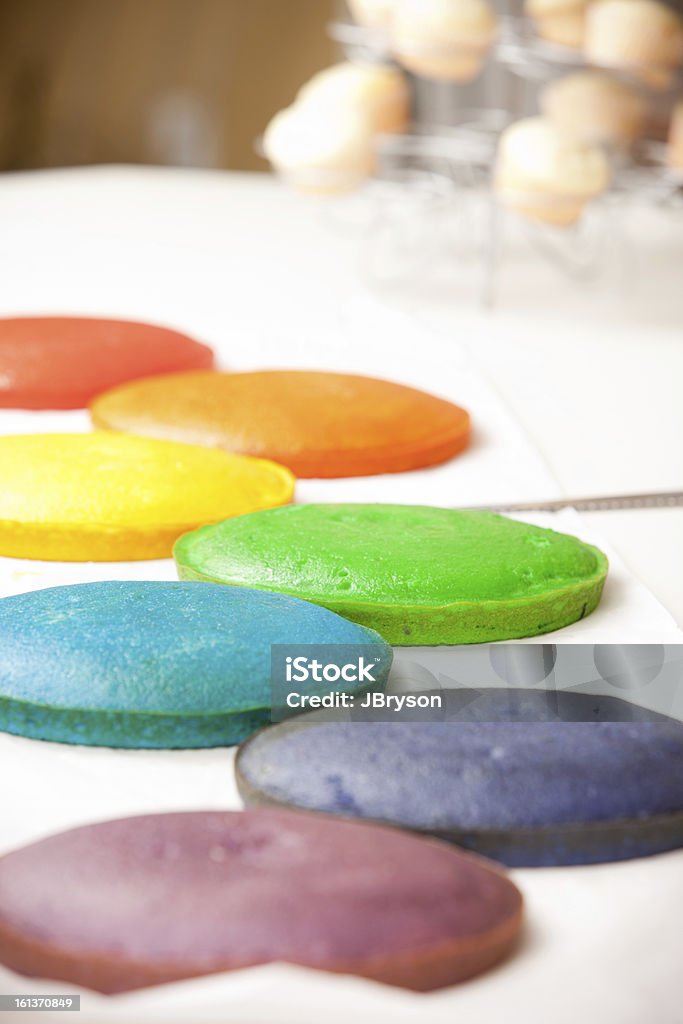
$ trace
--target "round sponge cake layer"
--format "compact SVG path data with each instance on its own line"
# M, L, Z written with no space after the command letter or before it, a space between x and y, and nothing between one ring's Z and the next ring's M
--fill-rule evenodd
M268 458L288 467L299 477L345 477L400 472L444 462L463 450L470 440L470 419L467 412L454 404L418 390L387 381L355 375L302 371L264 371L251 373L227 374L204 372L182 374L136 382L101 396L92 406L92 417L96 426L137 434L222 448L227 451Z
M384 685L392 660L392 650L374 633L317 606L288 597L253 590L188 583L130 582L117 581L52 588L0 600L0 729L33 738L87 745L141 748L205 747L235 744L271 720L271 644L339 645L341 662L348 645L372 645L376 663L373 688ZM362 692L368 685L343 684L345 692ZM321 694L340 687L320 685ZM329 661L335 663L335 647Z
M180 577L275 590L312 601L377 630L388 642L398 645L463 644L531 636L557 629L588 615L598 604L607 572L607 560L599 550L575 538L489 513L415 506L359 505L304 505L266 511L200 529L180 539L174 550Z
M61 409L84 408L99 393L130 380L152 375L210 368L213 364L213 353L208 347L179 332L151 324L83 317L22 317L18 318L0 318L0 407L35 409Z
M517 866L578 864L643 856L683 846L683 774L671 766L683 763L683 724L614 698L573 692L491 689L470 693L471 702L460 705L452 720L437 722L370 721L307 723L305 718L260 732L240 748L236 768L239 788L248 804L275 804L390 823L447 838L457 844ZM463 690L455 690L452 696L463 698Z
M201 524L291 501L295 483L289 470L270 462L206 450L200 447L122 435L102 431L89 434L8 436L0 438L0 556L63 561L123 561L170 557L173 542L186 531Z
M448 985L489 968L509 951L521 927L521 896L513 884L493 866L440 843L384 828L285 811L256 810L239 813L203 812L152 815L100 823L59 834L0 858L0 960L15 971L63 980L74 985L111 993L273 962L288 962L331 972L350 973L422 991Z

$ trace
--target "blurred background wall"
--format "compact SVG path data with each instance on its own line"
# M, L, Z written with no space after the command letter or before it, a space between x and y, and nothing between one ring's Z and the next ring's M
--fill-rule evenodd
M272 115L292 99L303 80L338 57L337 48L326 36L325 25L339 8L336 0L0 0L0 168L4 170L114 162L151 163L246 169L266 167L255 153L254 142Z
M298 89L313 73L341 58L341 49L326 35L327 22L347 13L344 0L0 0L0 171L101 163L132 163L265 170L268 165L257 155L255 143L272 116L293 100ZM460 108L499 107L521 116L536 109L536 83L523 81L492 61L480 78L465 86L419 79L413 91L416 120L448 124ZM524 0L494 0L499 13L520 13ZM666 0L682 10L683 0ZM668 126L668 107L662 129Z

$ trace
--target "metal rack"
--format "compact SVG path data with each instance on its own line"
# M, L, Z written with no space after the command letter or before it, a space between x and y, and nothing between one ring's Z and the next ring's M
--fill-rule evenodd
M384 253L401 248L401 201L410 199L415 216L431 207L441 215L447 205L458 221L457 242L467 259L479 259L479 300L488 307L495 303L502 257L502 240L510 204L531 206L544 200L537 195L508 197L497 194L491 184L499 134L510 122L528 113L518 105L514 79L535 88L559 75L588 66L578 51L540 40L528 18L504 16L491 57L504 71L496 107L453 111L449 124L417 124L409 134L380 137L378 144L379 163L377 176L368 193L374 205L368 267L376 276ZM633 200L666 206L677 212L683 209L683 173L667 165L665 144L644 140L631 148L608 153L613 171L611 188L590 203L591 217L583 217L575 226L558 228L526 218L520 226L538 255L578 282L597 280L608 240L613 246L620 231L623 211ZM336 22L329 26L330 36L343 47L349 59L386 61L391 58L390 42L386 34L350 23ZM683 87L680 75L666 94L657 93L659 103ZM478 195L479 213L473 217L468 214L469 197ZM634 82L637 69L621 69L617 77ZM455 84L450 87L456 96L461 87Z

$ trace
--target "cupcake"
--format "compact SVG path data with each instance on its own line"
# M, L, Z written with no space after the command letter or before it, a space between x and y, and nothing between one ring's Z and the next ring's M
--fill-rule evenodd
M337 113L352 109L365 116L376 133L389 133L406 131L410 118L410 91L404 75L394 67L382 64L341 62L317 74L299 91L296 104L304 104L336 119Z
M397 0L392 25L392 49L398 60L413 73L425 77L450 81L468 81L478 74L495 37L497 22L496 15L487 0Z
M545 118L536 117L518 121L505 130L500 139L495 174L495 187L504 202L535 221L561 226L570 226L578 221L586 203L608 187L610 177L608 161L599 146L579 141L571 135L560 130Z
M675 11L656 0L600 0L590 6L587 16L584 49L587 58L595 63L627 69L654 88L669 88L675 72L683 61L683 21Z
M395 4L395 0L348 0L349 9L353 18L358 24L369 28L385 30L389 27Z
M683 169L683 100L680 100L676 105L673 111L669 133L669 147L668 152L669 162L674 168Z
M375 162L372 127L368 118L361 112L352 108L337 111L333 118L326 109L306 104L295 104L277 114L269 124L264 134L263 147L265 154L278 172L303 191L325 194L352 190L373 173Z
M595 142L615 145L631 143L643 134L647 106L641 94L635 89L608 75L597 72L580 71L549 83L540 94L540 104L544 115L560 130L583 142Z
M588 0L525 0L525 12L533 21L539 36L550 42L570 47L580 48L583 38Z

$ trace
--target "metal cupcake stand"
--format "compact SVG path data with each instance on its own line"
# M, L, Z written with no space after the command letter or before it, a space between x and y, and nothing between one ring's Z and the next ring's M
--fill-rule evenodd
M409 279L427 263L434 265L446 247L450 259L461 260L474 270L479 302L489 307L495 304L504 252L503 240L509 218L513 217L537 254L561 273L583 284L599 282L606 263L605 252L623 254L629 247L623 233L625 207L634 203L666 208L678 216L683 210L683 172L668 166L664 142L642 141L627 149L608 152L613 177L609 189L589 203L576 225L560 228L518 215L509 206L531 207L542 202L558 203L563 200L529 195L501 195L493 189L493 170L499 135L508 124L533 112L538 87L558 77L588 66L579 51L546 42L537 36L533 24L523 16L502 17L497 38L489 58L489 68L495 72L485 91L487 105L463 106L462 98L471 98L472 86L447 83L416 82L418 119L410 134L383 136L378 140L378 171L365 191L365 215L360 219L367 233L365 271L373 281ZM393 59L388 39L383 33L340 20L329 25L329 33L351 60L384 61ZM608 71L632 85L637 84L654 110L666 111L683 91L683 73L674 78L666 91L653 92L637 76L638 69L596 67L592 69ZM427 106L434 120L420 116L420 90L432 91Z

